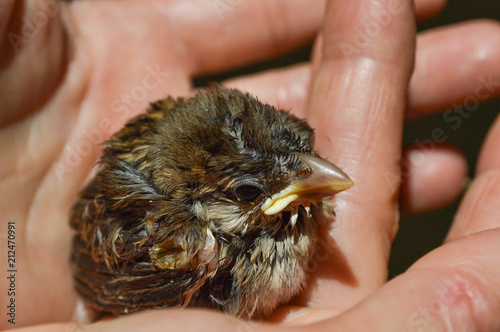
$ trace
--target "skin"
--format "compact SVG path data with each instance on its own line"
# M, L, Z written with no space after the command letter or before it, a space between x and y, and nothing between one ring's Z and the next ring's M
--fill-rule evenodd
M403 183L402 209L412 213L447 204L459 194L466 167L461 154L444 146L425 153L422 163L408 163L422 151L412 147L402 159L401 135L404 117L417 117L463 102L477 87L477 77L491 75L499 82L500 28L495 22L477 21L447 27L418 36L416 52L413 20L430 16L442 7L443 1L416 1L415 12L410 1L401 1L401 8L358 54L347 57L339 51L339 43L352 43L355 27L362 27L370 18L372 7L382 8L386 2L327 0L326 14L323 1L246 1L220 17L209 1L152 1L147 4L131 1L81 1L64 4L18 48L2 37L0 85L2 108L0 114L2 162L0 166L0 207L3 231L8 221L16 221L17 325L27 331L118 331L179 329L186 330L280 330L282 325L257 325L209 311L169 309L142 313L80 327L68 322L75 304L68 264L69 240L68 212L101 150L96 145L120 127L126 119L142 111L149 101L171 95L191 95L191 77L225 70L271 57L310 41L320 31L312 63L233 80L226 85L245 89L278 106L292 107L296 115L305 116L317 130L317 149L345 170L357 185L337 197L337 221L323 232L323 249L304 294L267 320L294 325L296 330L354 330L368 327L385 331L460 328L490 331L498 328L500 305L500 212L498 208L500 173L500 120L495 122L481 151L476 176L461 205L445 244L422 258L403 274L387 283L387 261L399 218L399 167L401 159L411 171ZM11 17L15 1L5 1L0 16L0 33L21 32L12 24L39 11L36 0L28 3L20 15ZM427 192L441 192L441 200L426 199ZM154 81L146 68L156 69L161 72ZM13 327L2 318L0 329ZM7 270L6 259L1 259L1 270ZM453 58L444 45L453 45ZM488 98L499 95L498 85ZM2 289L8 289L7 280L1 279Z

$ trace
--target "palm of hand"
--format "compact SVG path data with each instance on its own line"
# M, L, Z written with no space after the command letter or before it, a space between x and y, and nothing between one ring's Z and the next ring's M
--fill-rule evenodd
M68 264L69 244L68 212L78 192L89 175L100 151L95 145L119 128L126 119L142 111L147 102L168 95L186 95L190 93L190 79L193 75L225 69L254 59L268 56L293 44L290 40L273 50L273 38L266 35L259 37L249 33L254 39L242 44L240 36L221 34L221 25L226 24L211 7L192 11L181 1L164 4L159 1L151 1L148 7L135 2L106 1L90 5L84 2L73 3L70 10L63 9L64 24L55 17L57 32L43 29L26 48L36 52L46 48L41 35L62 39L65 43L52 42L53 46L48 53L41 52L42 58L66 61L66 68L57 61L51 62L49 72L56 73L42 88L38 82L20 82L44 94L38 105L32 105L17 124L14 133L5 132L15 143L4 148L6 162L2 167L2 176L5 180L0 189L5 217L16 222L19 278L19 312L30 313L23 321L25 325L63 320L71 318L75 300ZM387 262L391 240L397 227L397 197L398 183L374 175L381 174L398 175L399 145L391 143L400 137L405 85L411 71L411 57L383 59L378 53L375 62L389 63L389 67L380 66L375 75L386 75L396 68L387 89L400 86L395 99L376 106L390 111L385 113L386 126L377 122L380 127L357 123L346 115L326 115L323 124L318 120L321 107L340 109L356 100L355 96L347 96L343 104L334 101L324 88L326 78L321 72L330 72L346 76L334 61L324 61L311 100L309 118L320 134L318 145L320 150L329 151L332 145L335 149L330 158L348 171L358 185L356 189L339 198L339 215L335 225L325 231L322 248L315 259L309 288L293 307L283 308L282 313L289 313L306 304L319 308L334 308L328 316L352 306L385 282ZM312 23L311 31L290 33L300 42L309 38L316 27ZM366 131L368 139L377 139L375 144L351 144ZM387 90L379 89L368 94L372 101L387 96ZM411 31L399 39L411 49ZM344 94L350 81L333 83ZM371 67L371 63L357 61L359 72ZM378 165L371 173L362 169L362 165ZM276 29L274 38L282 40L285 32ZM219 45L230 43L232 49L217 51ZM207 17L190 21L195 13L204 13ZM361 102L354 107L363 111L369 103ZM262 91L275 82L263 80ZM325 49L326 57L336 58L331 50ZM213 33L215 37L199 36L206 28L206 34ZM382 138L376 134L381 130L389 130ZM60 34L64 26L72 28L65 34ZM315 13L304 21L313 22ZM286 318L278 313L275 320ZM67 59L65 45L71 53ZM327 132L333 132L334 136L326 137ZM355 159L362 153L363 160ZM249 52L247 45L255 46ZM203 22L192 26L193 21Z

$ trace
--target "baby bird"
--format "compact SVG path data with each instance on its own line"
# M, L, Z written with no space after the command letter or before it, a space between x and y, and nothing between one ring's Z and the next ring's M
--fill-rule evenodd
M352 187L353 183L339 168L317 155L313 150L314 133L307 123L286 112L260 102L255 98L239 91L219 87L197 94L188 100L170 98L153 103L148 111L132 119L108 141L99 163L97 174L81 193L71 213L71 225L75 232L71 256L71 264L77 292L88 308L98 315L117 315L146 309L177 306L192 306L214 308L239 317L252 317L269 314L280 304L287 302L301 291L307 278L307 266L314 252L320 225L319 218L325 208L322 199Z

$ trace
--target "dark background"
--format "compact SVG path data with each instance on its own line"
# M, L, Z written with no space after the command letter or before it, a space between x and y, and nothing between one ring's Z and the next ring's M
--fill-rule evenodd
M390 278L405 271L415 260L441 244L451 223L458 206L459 200L452 205L437 211L419 215L402 217L399 232L394 242L389 268ZM476 161L480 148L488 129L493 122L496 116L500 114L500 100L482 103L476 111L470 113L470 117L463 121L461 126L455 130L450 126L454 123L445 122L441 113L421 119L409 122L405 126L404 143L405 145L428 138L434 128L442 128L448 137L447 143L454 145L465 153L469 166L469 177L473 178ZM419 25L419 30L421 31L435 27L478 18L492 18L500 21L500 0L451 0L440 15ZM228 78L253 73L267 69L286 66L298 62L307 61L310 55L311 47L306 47L280 58L219 75L198 78L194 80L195 86L204 86L213 81L221 81Z

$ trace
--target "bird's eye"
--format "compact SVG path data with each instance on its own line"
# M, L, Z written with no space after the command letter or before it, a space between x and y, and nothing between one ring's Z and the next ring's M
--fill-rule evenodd
M263 188L258 184L254 182L243 182L236 185L233 190L235 195L238 199L238 200L243 201L248 203L253 202L260 196L263 191Z

